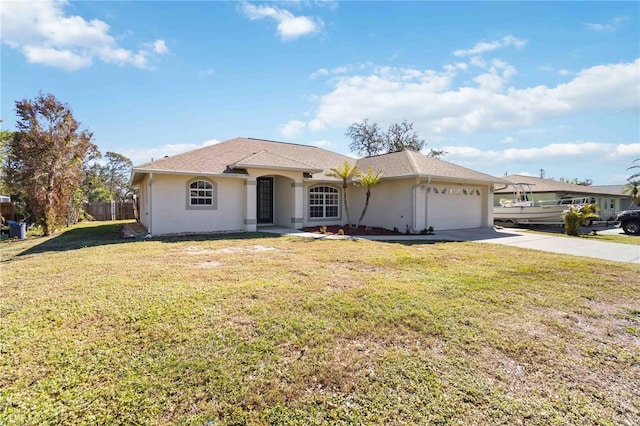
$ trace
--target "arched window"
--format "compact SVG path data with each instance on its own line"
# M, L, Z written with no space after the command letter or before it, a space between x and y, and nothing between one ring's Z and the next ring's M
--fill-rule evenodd
M316 186L309 189L309 218L339 218L339 190L329 186Z
M217 207L216 198L216 186L214 182L200 178L188 182L187 207L189 209L214 209Z

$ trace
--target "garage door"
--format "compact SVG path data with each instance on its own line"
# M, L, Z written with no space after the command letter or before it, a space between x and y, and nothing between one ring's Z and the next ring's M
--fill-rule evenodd
M467 186L449 186L445 184L427 186L427 216L426 220L427 226L431 226L436 230L475 228L482 227L482 200L484 195L481 187Z

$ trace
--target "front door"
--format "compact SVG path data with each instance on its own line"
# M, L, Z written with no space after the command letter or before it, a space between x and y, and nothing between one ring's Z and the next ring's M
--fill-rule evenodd
M257 179L257 224L268 224L273 223L273 178L269 177L261 177Z

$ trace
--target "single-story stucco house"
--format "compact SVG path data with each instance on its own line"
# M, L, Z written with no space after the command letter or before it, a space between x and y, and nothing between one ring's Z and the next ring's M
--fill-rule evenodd
M536 206L539 201L560 199L565 198L586 198L592 203L597 205L600 209L599 214L603 220L613 220L617 212L629 208L630 199L628 195L621 194L622 186L586 186L573 184L554 180L522 175L509 175L501 178L510 182L527 184L532 192L533 198L528 201L533 201ZM513 187L503 188L498 186L495 191L494 201L494 205L499 205L499 200L507 194L512 194Z
M260 225L272 225L297 229L315 226L345 225L347 221L343 204L342 183L340 179L327 176L329 169L338 167L346 161L364 171L382 172L382 180L373 188L368 210L362 225L419 232L431 226L437 230L488 227L493 225L492 209L494 184L505 183L501 179L414 152L405 151L357 159L312 146L248 138L237 138L133 167L132 184L138 188L139 220L153 235L181 233L200 233L234 231L256 231ZM352 224L356 221L365 203L365 189L349 185L347 192Z

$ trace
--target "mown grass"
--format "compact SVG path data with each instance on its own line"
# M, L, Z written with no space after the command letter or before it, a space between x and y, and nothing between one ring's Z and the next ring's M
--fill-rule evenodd
M2 243L2 288L0 300L0 424L468 424L638 424L640 420L640 317L639 266L472 243L401 244L364 241L295 239L264 234L163 238L129 241L119 239L120 224L85 224L55 238Z

